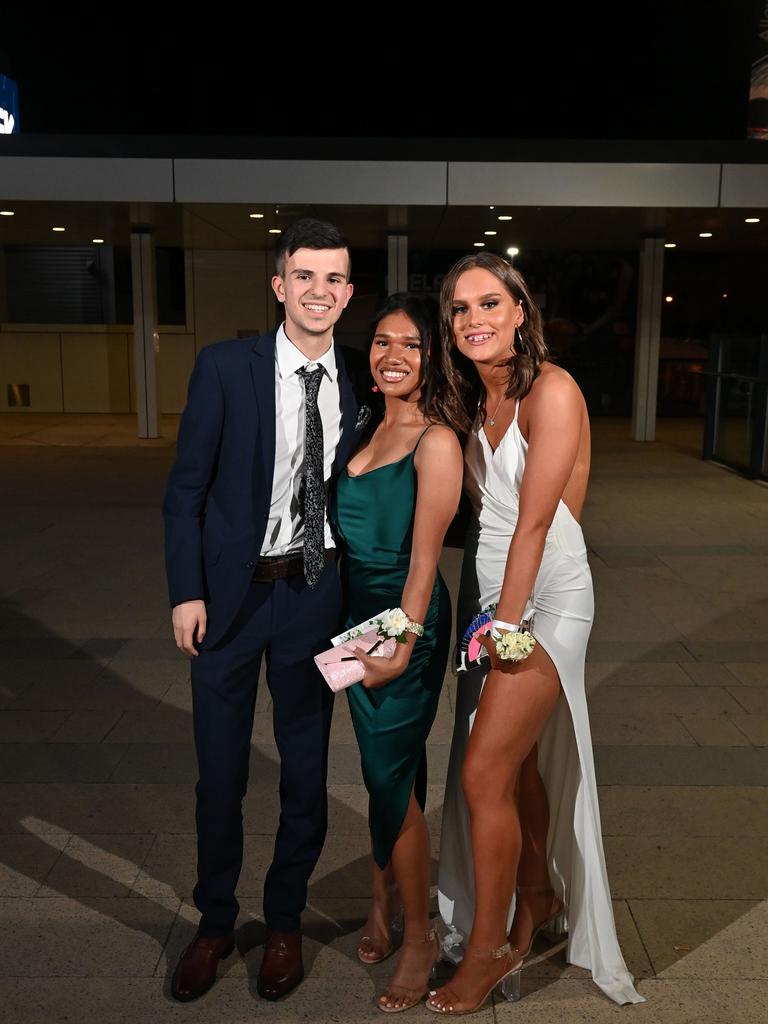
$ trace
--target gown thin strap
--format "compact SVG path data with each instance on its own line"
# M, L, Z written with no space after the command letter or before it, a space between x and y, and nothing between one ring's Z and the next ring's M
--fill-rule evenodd
M425 435L431 428L435 424L428 424L419 436L416 443L410 453L414 455L421 441Z

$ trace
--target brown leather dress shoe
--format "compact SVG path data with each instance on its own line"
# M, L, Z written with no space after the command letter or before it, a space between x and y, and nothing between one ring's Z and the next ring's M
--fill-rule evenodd
M232 953L235 947L233 933L224 936L213 938L197 935L190 945L183 952L173 975L171 993L176 1000L184 1002L191 1001L205 994L215 984L218 962Z
M301 932L297 930L290 932L282 932L268 931L264 954L257 981L257 991L263 998L273 1001L285 996L301 982L304 976L301 948Z

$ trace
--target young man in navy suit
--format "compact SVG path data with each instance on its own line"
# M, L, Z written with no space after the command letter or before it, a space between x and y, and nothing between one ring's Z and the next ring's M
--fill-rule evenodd
M303 979L300 920L306 901L308 880L320 854L327 827L326 774L332 695L312 660L339 626L341 595L325 504L326 490L335 473L343 467L359 439L356 397L332 330L352 296L348 243L333 225L310 219L293 224L279 240L272 288L285 309L285 323L257 339L223 341L202 349L193 371L165 499L166 561L176 645L191 658L194 731L199 770L197 789L198 878L193 897L201 915L198 934L182 955L173 977L172 993L181 1002L197 998L214 984L218 962L234 950L233 931L239 907L234 894L244 855L241 804L247 788L251 732L261 656L265 654L281 773L281 816L263 892L267 939L257 987L263 997L277 1000Z

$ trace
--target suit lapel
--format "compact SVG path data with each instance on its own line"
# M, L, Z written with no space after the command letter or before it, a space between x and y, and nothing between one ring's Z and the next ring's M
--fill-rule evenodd
M346 368L344 357L339 345L335 345L335 352L338 371L338 379L341 408L341 433L334 460L333 472L334 476L346 465L357 436L355 428L358 409L358 405L353 387Z
M259 419L259 434L265 487L271 491L274 470L276 437L275 418L275 355L276 331L258 337L254 344L251 355L250 366Z

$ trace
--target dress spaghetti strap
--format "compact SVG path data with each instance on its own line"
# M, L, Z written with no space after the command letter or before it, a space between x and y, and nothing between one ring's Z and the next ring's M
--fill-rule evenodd
M435 424L428 424L419 436L416 443L410 453L415 455L415 453L421 441L425 435Z

